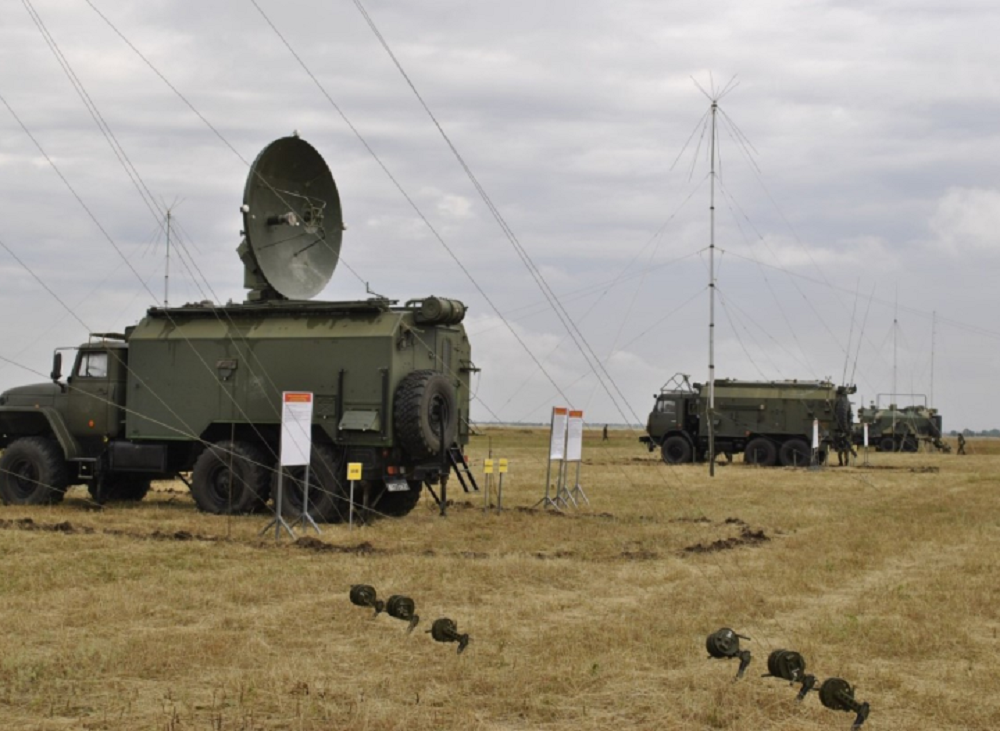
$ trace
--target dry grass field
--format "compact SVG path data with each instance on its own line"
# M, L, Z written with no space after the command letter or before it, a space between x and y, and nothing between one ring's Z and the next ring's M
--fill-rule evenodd
M266 516L227 518L197 514L185 490L164 483L142 504L95 509L77 487L55 508L0 508L0 729L314 730L449 729L849 729L854 715L822 708L815 693L800 705L788 683L762 677L770 650L798 649L818 678L844 676L873 708L865 729L1000 729L1000 444L970 439L972 455L870 455L870 468L802 470L722 466L711 481L702 467L667 468L629 433L613 431L609 444L588 432L582 481L592 505L563 514L530 509L543 493L546 436L543 430L495 429L475 438L469 453L478 472L487 449L510 460L502 514L483 514L481 495L464 495L452 479L450 513L441 519L426 495L411 516L358 528L325 525L318 541L259 538ZM400 592L414 597L422 622L411 636L401 621L350 605L347 591L353 583L371 583L383 597ZM745 678L734 683L737 661L706 660L705 636L724 625L747 635L754 660ZM445 615L473 638L465 653L431 640L424 630Z

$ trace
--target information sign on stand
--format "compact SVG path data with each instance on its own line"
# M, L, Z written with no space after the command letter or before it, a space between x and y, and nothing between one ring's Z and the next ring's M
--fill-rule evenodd
M320 529L308 512L308 494L310 478L310 464L313 405L313 394L309 392L282 392L282 399L279 465L274 520L262 529L263 534L274 524L276 541L283 527L288 532L289 536L294 537L291 528L282 516L283 496L285 467L304 466L302 510L300 520L302 525L310 524L319 533Z
M350 486L349 499L349 530L353 530L353 517L355 500L354 497L355 482L362 480L362 463L358 462L350 462L347 467L347 477Z
M558 509L558 504L550 495L551 473L552 460L558 460L559 464L558 470L557 483L561 485L565 453L565 444L568 414L568 409L564 407L553 407L550 428L550 438L548 464L546 473L545 492L544 496L536 505L540 505L544 508L551 507Z
M814 419L812 433L812 456L810 468L814 470L819 469L820 458L819 451L819 423L818 419Z
M563 481L557 493L556 500L568 505L570 501L574 506L578 506L577 497L589 504L589 500L585 494L580 483L580 473L582 461L582 451L584 424L584 418L583 411L577 410L572 410L568 412L566 439L566 454L565 459L566 463L576 462L574 486L571 490L567 485L568 475L568 466L563 472Z
M865 457L864 464L868 467L869 461L869 449L869 425L866 421L863 425L863 442Z

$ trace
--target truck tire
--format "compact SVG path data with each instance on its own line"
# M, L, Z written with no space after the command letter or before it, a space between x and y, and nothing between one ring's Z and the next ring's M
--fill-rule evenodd
M393 415L396 437L402 447L412 458L421 459L436 456L440 451L439 420L438 411L443 411L445 447L451 446L455 442L458 428L457 399L454 387L448 377L441 373L430 370L413 371L403 379L396 390Z
M102 505L109 502L138 502L144 499L151 487L151 480L143 475L132 473L107 473L102 477L90 483L88 490L93 500L97 503Z
M747 444L744 455L744 461L748 464L754 464L767 467L774 466L776 462L777 452L775 445L771 440L763 437L758 437L753 439Z
M788 466L795 467L808 466L811 460L811 449L808 443L802 439L791 439L784 442L778 450L779 463L783 466Z
M384 491L374 509L375 514L390 517L402 517L410 513L417 504L421 496L423 486L423 482L419 480L408 480L409 491L394 492Z
M688 440L682 436L678 435L673 435L664 440L661 449L661 455L664 462L669 465L673 465L691 462L693 453L692 446Z
M311 456L308 498L308 515L317 521L335 523L346 522L349 514L349 491L345 479L345 462L343 452L327 445L314 445ZM282 515L292 520L297 519L303 515L304 501L303 483L306 470L302 467L283 467L283 480L280 510ZM273 475L272 490L277 501L277 488L278 470ZM359 503L361 492L359 487L355 499Z
M900 447L900 451L910 453L916 453L919 449L919 441L914 435L907 435L902 440Z
M878 451L883 452L894 452L896 448L895 442L892 437L883 437L880 441L878 445Z
M262 507L269 497L271 474L265 455L260 449L251 443L238 441L222 441L208 447L197 459L192 470L191 494L198 508L205 512L213 514L250 514Z
M69 470L59 445L54 441L44 437L33 436L20 438L9 444L0 457L0 500L7 505L34 505L53 504L62 501L69 481Z

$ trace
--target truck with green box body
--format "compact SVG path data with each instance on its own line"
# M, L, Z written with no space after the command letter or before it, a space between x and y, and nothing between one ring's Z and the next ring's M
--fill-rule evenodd
M119 334L97 334L77 349L69 375L62 380L62 348L55 353L50 383L12 388L0 395L0 499L9 505L59 502L70 485L85 484L96 501L143 499L152 481L189 475L190 490L198 508L213 513L244 513L262 508L278 473L283 391L304 391L313 393L308 510L313 518L337 522L347 514L346 463L363 464L362 491L375 511L400 516L414 507L424 484L447 478L445 451L461 449L469 440L469 374L475 370L463 321L466 307L456 300L432 296L400 305L381 297L345 302L324 302L307 299L328 281L337 260L343 228L339 199L330 171L314 148L295 136L268 145L251 168L243 205L245 238L239 250L247 269L248 302L218 306L208 302L170 308L152 307L138 324ZM284 513L302 513L304 468L286 467Z
M647 434L639 438L652 451L659 447L664 462L674 465L708 459L710 437L714 437L715 454L729 457L742 452L745 462L766 466L782 465L786 466L807 465L813 458L813 422L818 422L819 449L816 456L821 462L829 449L840 449L850 445L851 406L847 394L855 392L853 387L837 386L828 381L744 381L732 379L715 380L715 405L711 415L714 434L710 434L708 384L690 383L688 375L676 374L655 396L655 403L647 422Z

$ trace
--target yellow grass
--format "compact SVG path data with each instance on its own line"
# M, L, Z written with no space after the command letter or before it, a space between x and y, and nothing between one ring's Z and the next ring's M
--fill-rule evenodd
M799 706L786 682L761 678L769 651L784 647L802 652L817 677L844 676L873 708L866 729L1000 729L1000 581L1000 443L970 439L971 456L870 454L871 469L783 470L724 465L710 481L704 467L667 468L623 431L602 445L598 432L588 433L581 479L592 505L563 515L528 510L543 494L546 436L541 430L497 429L475 439L469 452L477 472L488 447L511 462L501 515L483 513L481 495L464 495L452 479L449 494L457 502L443 520L426 497L409 517L354 529L324 525L321 550L257 536L267 516L227 518L197 514L184 491L163 484L142 504L94 510L78 488L57 508L0 508L0 620L0 729L407 729L848 729L854 715L824 709L814 694ZM414 597L422 622L411 636L403 622L350 605L347 591L352 583L371 583L383 597L400 592ZM706 660L705 635L724 625L749 636L754 659L746 678L733 684L736 661ZM473 639L463 656L424 633L435 618L449 616ZM701 554L684 548L740 537L741 531L763 531L768 540Z

